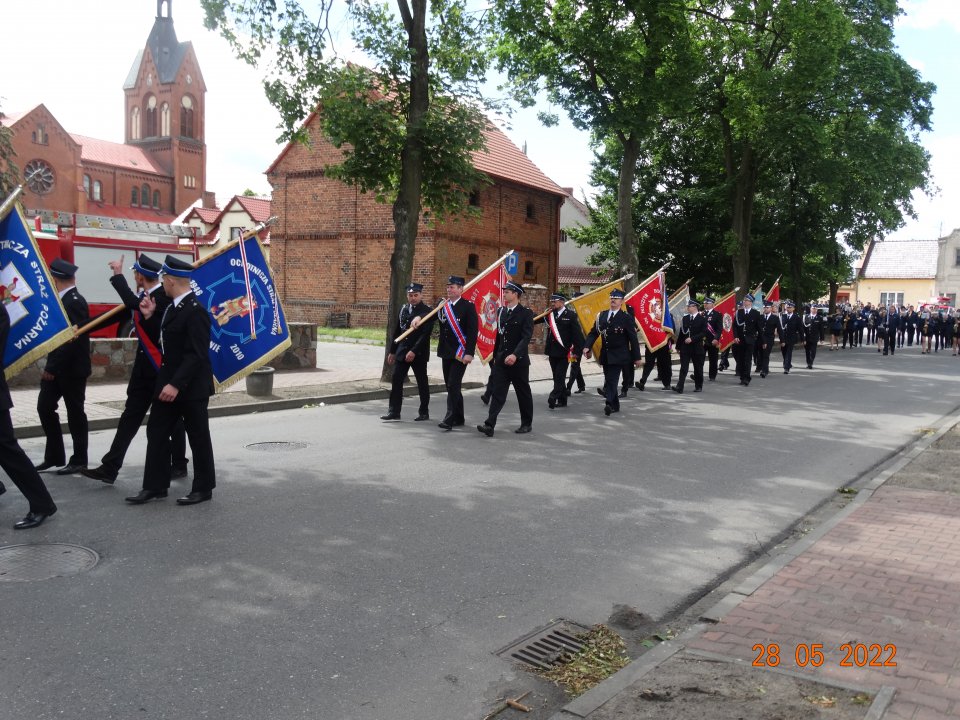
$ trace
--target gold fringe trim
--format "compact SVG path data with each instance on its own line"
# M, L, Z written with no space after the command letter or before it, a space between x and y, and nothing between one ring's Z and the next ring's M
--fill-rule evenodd
M286 340L266 354L259 358L250 365L244 368L239 372L222 382L218 382L214 376L215 390L218 394L231 385L246 377L291 347L292 341L288 334Z
M8 366L4 371L6 380L9 380L16 375L34 363L40 358L48 354L59 347L74 339L76 328L75 326L71 326L34 348Z

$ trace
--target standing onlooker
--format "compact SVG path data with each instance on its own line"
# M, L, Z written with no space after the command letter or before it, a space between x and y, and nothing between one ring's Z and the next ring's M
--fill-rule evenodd
M91 373L90 344L89 335L83 334L49 353L41 377L40 390L37 401L37 412L46 437L44 461L35 467L39 472L64 465L57 471L58 475L76 474L88 464L88 422L84 408L87 379ZM79 267L57 257L50 265L50 272L69 321L77 327L85 325L90 319L87 302L76 289L74 278ZM68 425L73 444L73 451L68 463L57 408L61 397L65 405Z

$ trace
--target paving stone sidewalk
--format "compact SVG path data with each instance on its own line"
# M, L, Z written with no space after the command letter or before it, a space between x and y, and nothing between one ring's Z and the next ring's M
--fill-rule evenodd
M883 718L902 720L960 717L960 484L956 475L960 429L954 426L870 494L869 488L822 536L780 568L769 566L759 571L732 594L704 615L720 620L684 642L686 648L744 661L774 663L781 669L809 674L815 679L879 690L884 685L896 690ZM613 718L648 686L649 678L642 677L594 712L581 714L563 712L556 717Z

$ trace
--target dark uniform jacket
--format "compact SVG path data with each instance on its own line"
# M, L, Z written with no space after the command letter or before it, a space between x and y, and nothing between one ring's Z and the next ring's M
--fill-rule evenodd
M599 360L602 365L627 365L641 359L640 346L636 329L636 321L633 316L622 310L616 313L610 321L608 309L599 313L592 329L585 341L584 346L590 349L599 337L603 338Z
M533 321L537 324L543 323L547 325L545 348L545 354L550 357L566 358L571 351L575 357L579 357L583 347L583 335L577 313L569 308L564 308L559 318L557 318L557 312L551 309L545 317ZM551 314L555 319L555 323L561 342L557 341L550 325L550 318Z
M433 327L434 317L422 323L417 329L398 343L395 339L391 344L390 353L395 355L403 362L407 353L412 351L416 356L416 360L428 361L430 355L429 340ZM399 323L396 335L398 336L410 328L413 318L425 316L431 312L431 308L422 301L416 305L404 304L399 313Z
M753 307L748 312L741 308L737 310L734 319L734 337L740 340L741 343L752 344L756 343L761 332L761 324L762 314Z
M516 356L517 360L514 366L530 366L530 360L528 347L533 335L534 315L530 309L518 304L511 311L504 307L499 310L498 317L498 331L496 337L494 349L494 363L502 364L504 358L512 354Z
M156 304L156 310L149 319L145 319L138 308L143 294L137 294L129 287L126 277L120 273L110 277L110 282L120 297L124 306L131 310L135 325L140 327L146 340L137 332L139 342L130 380L136 378L149 380L151 384L155 381L157 369L149 357L145 342L151 344L159 354L160 346L160 326L163 315L171 301L164 291L160 283L149 294Z
M771 313L768 315L761 314L761 328L759 342L766 345L771 346L775 341L778 336L783 340L783 328L781 322L781 317L775 313Z
M88 377L91 373L90 344L89 334L85 334L75 340L65 343L49 353L46 359L44 370L54 376L73 377ZM72 287L64 295L61 301L71 324L81 327L90 321L88 305L86 301L79 293L76 288Z
M13 407L12 399L9 390L5 377L5 373L0 370L0 409L4 409L8 410ZM0 347L5 349L10 327L10 322L8 313L4 304L0 311Z
M888 333L896 332L899 326L900 318L899 314L895 313L890 313L882 320L882 324L886 327Z
M706 333L706 343L711 344L715 341L719 342L723 331L723 318L721 313L715 310L711 310L704 313L708 326Z
M474 304L461 297L454 306L454 314L458 321L466 342L463 355L471 355L475 352L478 329L478 317ZM438 357L448 359L456 358L459 345L458 339L446 317L446 301L444 301L443 307L438 314L440 326L439 342L437 352Z
M785 313L780 316L781 332L781 341L787 344L794 345L803 338L803 324L800 316L795 312L789 316Z
M162 363L157 375L156 393L169 383L178 389L178 400L196 400L208 397L214 393L213 373L209 357L211 316L191 291L175 306L171 303L165 315L161 317L161 343L163 355Z
M695 317L689 314L684 314L681 319L677 344L678 349L692 349L698 347L703 347L704 342L708 333L707 326L707 319L703 313L698 313ZM685 342L688 338L692 341L689 345Z
M809 344L815 344L819 342L822 336L823 318L818 314L808 314L803 317L803 326L805 342Z

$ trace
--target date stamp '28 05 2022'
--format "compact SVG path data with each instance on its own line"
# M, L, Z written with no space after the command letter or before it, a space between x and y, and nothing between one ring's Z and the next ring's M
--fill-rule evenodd
M845 643L838 647L842 656L838 662L839 667L859 667L890 668L897 667L896 659L897 649L894 643L881 644ZM794 661L798 667L821 667L827 660L822 643L799 643L793 649ZM752 651L758 653L751 664L755 667L779 667L784 649L777 643L758 643L752 646Z

